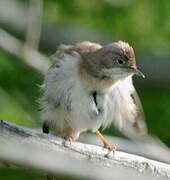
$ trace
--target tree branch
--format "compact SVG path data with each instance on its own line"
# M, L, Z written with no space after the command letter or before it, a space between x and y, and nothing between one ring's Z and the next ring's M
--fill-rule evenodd
M21 59L24 63L38 72L43 75L46 73L50 65L49 59L37 51L29 47L13 36L11 35L7 32L0 28L0 47L9 53Z
M42 22L43 8L43 0L30 0L29 3L29 11L27 29L26 40L26 44L30 47L31 47L36 50L38 49L39 42L40 38Z
M155 177L159 177L159 179L168 179L170 176L170 165L151 160L135 155L117 151L114 157L110 153L106 158L107 151L101 147L93 145L85 144L78 142L67 142L60 138L52 135L48 135L41 133L37 130L32 130L10 124L0 120L0 162L10 165L15 165L19 167L32 169L43 173L51 174L55 176L61 175L68 176L73 176L78 178L101 179L127 179L129 176L132 180L135 179L155 179Z
M105 136L107 140L117 146L120 151L123 151L128 153L137 155L145 157L153 160L162 162L170 164L170 152L169 148L158 139L155 137L147 136L143 138L134 140L133 141L128 139L117 137L116 137L105 135ZM84 143L93 144L98 146L101 145L101 141L93 134L92 133L90 134L84 133L84 134L80 136L80 141Z

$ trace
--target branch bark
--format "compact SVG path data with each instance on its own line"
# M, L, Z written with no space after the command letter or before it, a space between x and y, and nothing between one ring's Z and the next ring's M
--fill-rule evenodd
M60 138L52 135L47 135L42 133L37 130L32 130L10 124L4 121L0 121L0 162L10 165L14 165L23 168L27 168L38 171L44 174L44 173L51 174L55 176L61 175L75 177L83 179L125 179L129 178L137 180L138 179L147 179L151 180L156 178L162 179L166 179L170 178L170 165L162 163L145 158L135 155L123 152L117 151L114 157L110 153L106 158L107 151L101 147L93 145L85 144L78 142L67 142Z
M163 162L169 164L170 164L170 152L169 148L158 139L155 137L149 136L149 135L143 138L134 140L133 141L128 139L117 137L116 137L105 135L106 139L110 142L111 142L118 147L119 150L122 151L132 154L138 155L141 156L157 161ZM91 133L91 134L84 133L84 134L80 136L80 141L84 143L92 144L97 145L101 145L101 141L95 135Z

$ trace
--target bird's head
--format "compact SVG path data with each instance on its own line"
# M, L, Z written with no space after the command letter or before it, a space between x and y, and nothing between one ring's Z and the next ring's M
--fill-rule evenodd
M140 76L144 77L143 73L139 71L136 65L136 61L134 51L132 47L127 43L120 41L104 46L101 48L93 52L90 52L84 55L84 64L87 71L92 75L101 78L112 78L116 80L118 80L126 77L130 75L136 74Z

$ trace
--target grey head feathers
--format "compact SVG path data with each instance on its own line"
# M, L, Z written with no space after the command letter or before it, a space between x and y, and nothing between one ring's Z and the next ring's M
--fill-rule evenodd
M87 52L82 54L83 62L83 68L84 68L92 75L99 78L107 77L110 78L114 77L117 75L120 77L124 77L123 74L126 76L133 73L133 71L138 68L136 68L136 61L134 52L132 47L127 43L120 41L113 43L102 47L94 51Z

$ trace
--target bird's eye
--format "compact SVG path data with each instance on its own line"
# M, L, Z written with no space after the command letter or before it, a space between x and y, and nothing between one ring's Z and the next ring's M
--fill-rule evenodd
M120 59L119 59L116 61L120 64L124 64L124 61Z

